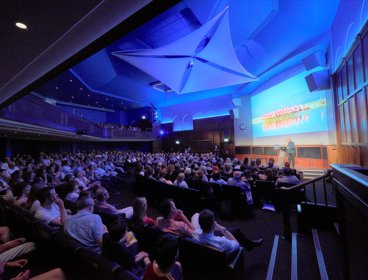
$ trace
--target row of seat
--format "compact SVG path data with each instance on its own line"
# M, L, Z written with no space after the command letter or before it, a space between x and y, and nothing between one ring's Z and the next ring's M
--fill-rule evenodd
M243 255L244 250L243 248L230 255L223 251L210 246L203 245L193 238L184 238L178 237L179 249L179 261L182 263L184 278L189 279L242 279L244 270ZM162 235L166 233L154 227L150 226L130 225L129 227L134 233L139 241L140 249L146 251L155 259L155 245L157 241Z
M135 280L139 279L137 276L127 271L123 271L119 265L90 250L77 241L72 239L65 235L62 229L57 227L52 227L36 219L26 210L16 206L0 198L0 214L1 224L9 226L15 236L26 237L27 239L36 243L37 251L37 258L36 262L42 264L51 264L63 268L66 274L68 279L94 279L98 280L102 279L113 280Z
M137 175L136 178L136 190L139 195L146 196L150 203L157 206L164 198L172 198L178 207L184 211L187 215L191 215L204 209L210 209L216 211L220 209L220 206L223 201L230 201L234 210L234 215L246 216L250 210L247 204L247 200L245 195L239 186L226 185L222 185L215 183L211 183L198 180L189 181L189 188L182 188L175 186L166 184Z

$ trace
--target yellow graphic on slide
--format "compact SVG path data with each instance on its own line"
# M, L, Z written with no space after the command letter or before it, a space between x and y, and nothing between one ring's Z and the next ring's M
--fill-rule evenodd
M289 127L294 126L304 121L308 121L309 117L308 113L314 110L321 108L326 107L326 98L322 98L319 100L317 100L303 104L284 107L268 113L266 113L259 117L252 119L252 124L262 124L263 130L270 130Z

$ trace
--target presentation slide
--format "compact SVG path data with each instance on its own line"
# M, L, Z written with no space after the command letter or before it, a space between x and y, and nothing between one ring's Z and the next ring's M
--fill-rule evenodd
M253 138L257 138L284 135L290 135L304 133L328 131L326 100L325 91L309 92L308 88L304 79L304 72L290 79L251 97L252 122Z

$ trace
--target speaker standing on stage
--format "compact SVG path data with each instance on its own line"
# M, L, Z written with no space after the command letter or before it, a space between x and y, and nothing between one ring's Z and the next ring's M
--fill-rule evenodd
M287 146L288 160L292 167L295 168L295 162L296 150L295 145L293 141L292 142L289 136L287 139Z

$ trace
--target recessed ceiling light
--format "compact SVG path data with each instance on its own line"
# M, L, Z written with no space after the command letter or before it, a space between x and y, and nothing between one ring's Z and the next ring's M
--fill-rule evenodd
M19 21L16 21L15 24L15 26L19 28L20 29L24 30L28 29L28 26L25 24Z
M96 104L98 104L98 101L96 101Z
M72 99L74 99L74 96L71 96Z
M88 97L90 97L90 94L88 94Z
M81 86L80 90L82 91L83 89Z
M69 81L70 82L72 82L71 78Z
M107 98L104 100L108 101L110 99Z
M56 86L55 89L58 90L60 88Z

